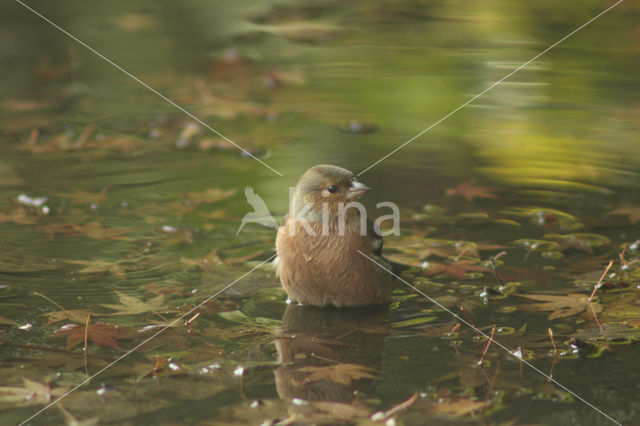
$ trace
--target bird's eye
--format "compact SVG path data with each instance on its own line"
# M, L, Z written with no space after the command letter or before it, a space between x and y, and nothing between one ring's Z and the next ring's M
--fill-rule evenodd
M337 187L335 185L331 185L327 187L328 192L333 193L335 193L337 191Z

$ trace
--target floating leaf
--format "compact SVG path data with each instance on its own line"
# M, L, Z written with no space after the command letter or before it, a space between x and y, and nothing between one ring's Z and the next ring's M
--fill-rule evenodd
M115 325L104 323L98 323L89 326L87 336L88 340L100 346L104 346L119 350L120 348L116 340L126 339L130 339L131 337L128 329ZM55 336L67 336L67 348L70 348L85 341L85 327L77 324L66 324L54 333Z
M614 215L627 216L631 224L635 224L640 222L640 206L631 206L619 208L610 212L606 213L606 215Z
M598 313L602 311L603 307L597 303L589 302L586 294L576 293L578 294L556 295L544 295L524 294L518 296L537 301L542 303L531 304L523 306L522 309L529 310L554 311L548 317L550 320L567 317L581 313L587 310L593 309L593 312Z
M116 290L114 290L118 296L121 304L102 304L101 306L118 311L118 312L109 315L134 315L142 313L163 311L164 312L175 312L175 310L169 310L164 307L165 295L161 294L145 302L140 299L130 296Z
M304 383L308 383L321 380L327 380L347 386L354 380L369 379L376 379L376 376L370 373L374 370L369 367L357 364L346 364L341 364L326 366L310 366L298 368L298 371L311 373L305 378Z
M472 202L476 198L486 198L495 199L500 198L493 193L498 189L496 188L480 186L477 186L471 182L467 182L459 185L454 188L450 188L446 190L446 196L458 195L464 198L468 202Z
M66 387L60 387L52 389L48 383L40 383L26 378L22 378L24 387L4 386L0 386L0 402L9 404L15 406L22 406L42 404L48 404L52 399L62 395L70 388Z
M126 276L125 269L121 265L122 261L109 261L92 258L90 261L76 260L67 260L67 263L81 265L85 266L77 271L84 274L97 274L110 273L124 279Z
M90 312L91 311L85 310L61 310L57 311L43 314L42 315L47 317L48 321L48 324L50 324L65 320L69 320L75 322L83 324L85 323Z

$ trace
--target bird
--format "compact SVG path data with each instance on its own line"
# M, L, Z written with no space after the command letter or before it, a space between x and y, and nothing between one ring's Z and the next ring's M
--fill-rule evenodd
M277 260L276 274L291 301L306 305L344 307L372 305L383 305L389 303L393 280L392 276L373 261L386 265L381 255L383 237L375 233L372 221L367 218L364 206L345 208L365 194L370 188L358 181L352 172L338 166L323 164L310 168L299 178L290 200L289 210L277 232L276 241Z
M241 224L236 233L236 237L247 223L256 223L279 230L279 225L275 218L271 214L266 204L260 196L255 193L252 187L249 186L245 188L245 196L249 204L254 208L253 212L248 213L243 216Z

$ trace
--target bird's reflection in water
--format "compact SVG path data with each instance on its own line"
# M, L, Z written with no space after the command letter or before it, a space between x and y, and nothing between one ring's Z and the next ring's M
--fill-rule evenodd
M274 371L277 390L280 397L288 402L290 415L301 415L309 420L329 405L322 405L318 401L349 404L352 408L366 410L366 406L362 401L373 392L379 378L381 365L383 341L387 334L389 313L386 307L374 307L341 309L294 305L287 306L282 322L282 326L275 339L278 355L279 367Z

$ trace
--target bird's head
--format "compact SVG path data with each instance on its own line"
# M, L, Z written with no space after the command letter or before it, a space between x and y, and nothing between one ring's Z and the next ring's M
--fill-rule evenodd
M358 181L352 172L340 167L331 165L318 165L311 168L301 176L297 183L294 196L295 208L297 210L301 209L307 204L312 204L314 209L321 211L323 203L327 203L331 212L337 211L338 205L341 203L346 204L356 200L367 192L370 188Z

